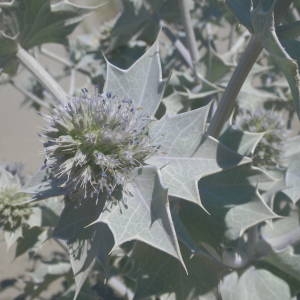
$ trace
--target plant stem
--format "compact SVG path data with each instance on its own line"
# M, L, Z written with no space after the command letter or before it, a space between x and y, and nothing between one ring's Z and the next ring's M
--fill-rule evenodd
M208 135L218 138L223 126L230 116L230 115L234 108L236 98L242 86L248 75L259 55L262 49L261 43L259 41L255 36L252 36L245 50L240 59L239 63L234 72L229 82L221 99L217 109L210 123L208 130Z
M16 56L25 67L34 75L35 75L45 88L49 90L49 91L54 97L57 101L58 102L62 103L66 103L67 101L67 94L62 88L48 72L44 69L42 65L23 48L19 45L18 50Z
M68 60L61 57L54 53L53 53L50 51L42 47L41 46L41 50L40 50L42 54L62 64L67 67L72 68L73 66L72 62L68 61Z
M197 63L199 59L199 55L195 35L192 24L188 2L187 0L178 0L182 18L183 24L185 29L188 46L192 62L193 71L196 79L197 77L196 63Z
M210 123L207 134L212 136L218 138L223 126L230 116L234 108L236 99L241 88L248 75L260 53L262 49L261 43L257 37L253 35L250 40L250 41L240 59L240 61L232 76L226 89L221 99L217 109ZM275 22L277 25L280 20L286 13L289 6L292 2L292 0L281 0L277 2L275 9Z

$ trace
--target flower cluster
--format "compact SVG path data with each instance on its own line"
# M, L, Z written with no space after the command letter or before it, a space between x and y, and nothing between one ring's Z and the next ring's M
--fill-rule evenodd
M117 187L124 185L133 168L143 165L145 159L155 150L149 141L148 128L150 119L134 107L133 102L129 99L120 99L110 94L98 94L91 96L86 91L79 97L75 97L68 103L54 109L51 115L46 116L49 125L42 133L46 155L47 166L51 169L54 176L63 180L70 191L78 193L84 198L98 196L102 193L107 193L109 197Z
M0 173L0 226L4 228L4 230L13 231L24 223L24 221L28 219L32 212L32 208L24 202L29 199L25 193L21 192L21 185L16 175L14 176L9 172L1 168Z
M242 112L237 116L235 126L239 129L251 132L265 132L263 137L257 146L254 153L253 157L253 161L254 165L260 166L271 167L275 166L279 163L282 150L282 142L284 138L285 131L285 127L283 119L278 113L272 111L262 110L258 110L252 113L248 111Z

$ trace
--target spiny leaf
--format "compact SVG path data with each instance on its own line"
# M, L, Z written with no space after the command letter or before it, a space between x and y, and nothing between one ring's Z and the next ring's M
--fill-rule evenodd
M187 253L184 255L188 270L188 276L182 269L182 268L175 259L142 243L138 243L133 252L132 257L135 262L137 271L133 274L137 279L137 287L134 299L144 299L152 295L171 294L175 294L171 299L181 300L192 299L206 299L205 296L213 294L216 297L211 299L217 299L216 294L214 290L218 283L218 278L224 270L221 266L214 263L206 258L204 259L198 256L192 257L191 259ZM163 298L168 300L168 297Z
M292 245L299 240L300 236L299 217L297 212L292 211L289 216L276 220L270 225L266 223L262 228L261 233L262 239L266 242L271 246L274 251L280 251L284 250L287 246Z
M87 278L97 258L99 258L102 263L106 264L109 252L110 252L113 246L113 239L112 235L110 231L105 224L97 224L92 228L86 229L82 236L79 235L74 242L68 244L71 265L75 277L76 291L74 298L75 300L77 298L83 285Z
M113 246L113 238L111 233L105 224L99 224L86 228L84 228L97 218L103 208L103 204L101 199L96 203L95 199L86 199L82 205L78 206L77 207L76 202L69 197L66 201L65 208L61 214L59 222L54 231L53 236L66 241L69 250L71 265L75 276L76 290L75 298L77 297L87 277L97 258L99 259L102 264L105 264L109 253Z
M170 117L166 116L160 120L153 123L150 129L150 135L156 144L160 146L159 150L147 160L147 163L154 165L161 169L163 183L168 187L170 195L191 201L203 207L198 190L197 183L200 178L210 174L242 164L251 161L239 155L221 144L216 140L210 137L204 138L204 126L206 119L207 108L202 108Z
M223 300L242 300L240 299L248 300L252 299L253 300L283 300L283 299L287 300L292 299L289 287L287 283L274 275L268 271L261 269L256 269L253 267L251 267L238 278L238 274L234 272L226 276L221 283L220 288L220 292Z
M122 99L131 99L136 107L141 110L142 113L146 115L153 116L158 108L164 89L164 83L162 79L161 67L159 54L158 41L156 41L142 57L138 60L127 70L123 70L108 62L107 63L107 77L104 89L104 93L112 93Z
M208 176L201 179L198 184L200 193L202 197L203 204L211 214L211 216L206 215L197 210L193 207L189 205L184 205L180 212L181 218L195 242L199 245L204 242L217 249L223 241L225 233L229 225L232 232L239 233L241 228L241 224L247 225L247 223L243 223L243 216L237 215L235 219L231 220L229 216L239 211L239 207L243 208L245 204L253 203L254 206L266 208L257 195L257 188L262 189L268 188L273 181L272 178L257 168L253 168L249 163L235 168L231 169ZM252 224L254 218L248 225ZM225 221L227 218L227 225Z
M250 202L244 204L238 205L229 210L225 218L225 222L227 227L226 237L233 240L238 238L249 228L255 225L264 221L278 217L264 202L260 195L257 193L255 198Z
M142 241L177 258L184 266L179 247L173 223L170 212L167 194L167 189L162 185L159 172L153 167L148 166L137 170L132 181L127 187L128 191L124 193L124 201L128 207L122 207L115 205L111 208L104 211L95 222L102 222L107 224L111 230L115 239L116 247L127 241L136 240Z
M103 208L103 204L101 200L96 203L95 199L86 199L82 205L77 205L72 201L72 197L65 200L65 206L62 212L58 223L53 233L54 237L70 242L76 240L78 235L83 231L85 227L93 222L99 215Z
M219 139L221 143L225 145L229 148L238 153L245 156L251 156L254 152L255 149L257 145L261 139L263 137L264 133L255 133L243 131L234 128L230 126L227 129L222 135Z

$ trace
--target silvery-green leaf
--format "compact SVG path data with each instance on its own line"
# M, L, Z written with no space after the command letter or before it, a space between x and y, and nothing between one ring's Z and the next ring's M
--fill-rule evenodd
M285 76L289 84L295 105L295 110L300 118L300 79L298 66L296 61L291 58L291 57L285 49L281 44L276 34L275 28L274 13L273 8L274 10L275 2L273 1L269 2L265 2L261 0L251 14L251 19L254 32L255 36L259 39L263 46L270 54Z
M261 196L257 193L255 198L250 202L244 204L238 205L230 209L226 215L225 219L226 227L227 225L226 237L230 239L234 240L240 237L246 230L255 225L262 222L278 217L265 203Z
M219 289L223 300L268 300L288 300L292 299L290 289L287 283L278 277L274 275L270 272L262 269L256 269L252 267L246 270L239 278L237 272L230 273L229 275L225 276L220 285Z
M97 258L104 264L107 262L108 255L111 250L113 246L113 238L111 232L105 224L97 224L90 228L86 229L87 235L83 234L82 236L80 235L72 242L68 244L69 253L70 257L70 261L75 278L76 292L74 298L75 300L77 298L83 285L87 278Z
M58 223L55 229L53 234L55 238L57 238L68 241L71 241L77 238L77 235L81 234L85 227L90 224L97 219L103 208L103 204L101 200L96 203L95 199L86 199L80 206L72 204L72 199L67 199L65 202L65 206L62 212ZM74 202L76 203L76 199Z
M184 201L180 202L180 217L188 232L198 247L203 247L204 243L209 245L215 249L220 249L220 244L224 241L224 237L227 227L225 223L226 215L234 208L245 204L258 201L256 194L257 188L268 187L273 180L258 168L252 168L250 164L244 165L208 176L201 179L198 184L204 207L209 211L211 215L209 215L191 203ZM243 222L237 218L237 222Z
M285 182L287 187L282 191L295 203L300 199L300 188L299 184L300 180L300 156L299 154L296 156L292 156L294 157L290 160L285 176Z
M123 99L131 99L133 102L136 108L146 115L153 116L158 108L164 89L165 84L162 78L162 74L159 53L158 41L156 41L143 56L138 59L129 69L123 70L115 66L109 62L107 62L107 75L104 92L110 93Z
M163 103L166 107L166 113L169 115L175 115L184 111L186 111L189 106L189 102L188 95L183 93L175 92L170 95L162 100Z
M287 139L285 144L286 146L284 149L284 157L287 161L292 160L296 160L300 153L300 146L299 148L300 140L300 136L298 135Z
M251 156L253 153L257 145L261 139L263 137L264 133L255 133L243 131L234 128L230 126L227 129L222 135L219 139L221 143L225 145L229 148L238 153L245 156Z
M184 267L173 223L169 207L167 189L162 185L159 172L156 168L147 166L136 170L133 180L127 186L127 191L123 195L126 207L119 204L109 207L101 214L96 222L102 222L107 224L111 230L114 236L116 247L127 241L136 240L142 241L160 250L165 252L178 259Z
M290 215L274 221L272 224L266 224L262 227L261 232L262 239L266 242L271 246L273 250L277 251L281 251L290 245L292 245L298 242L300 238L300 234L299 217L297 212L293 211L290 214Z
M295 279L300 282L300 255L295 253L293 247L289 247L281 251L277 251L272 253L266 257L265 256L264 261L270 264L281 271L282 272L288 275L293 277ZM300 289L299 287L298 292Z
M200 178L250 161L249 159L243 157L227 148L211 137L204 137L204 127L206 120L207 108L202 108L170 117L167 116L158 121L153 122L150 131L150 135L155 145L160 147L147 161L148 164L153 165L161 169L163 183L168 187L169 195L188 200L202 206L198 189L197 183Z
M218 283L218 274L224 271L222 266L215 264L206 258L204 259L198 256L190 257L188 253L184 253L184 257L187 264L188 274L185 273L176 259L161 252L142 243L137 243L133 252L132 258L135 262L137 272L132 273L137 280L137 287L134 299L144 299L152 295L165 295L163 299L169 299L167 295L172 299L180 300L195 299L201 299L205 300L212 299L217 299L211 296L216 294L215 289Z

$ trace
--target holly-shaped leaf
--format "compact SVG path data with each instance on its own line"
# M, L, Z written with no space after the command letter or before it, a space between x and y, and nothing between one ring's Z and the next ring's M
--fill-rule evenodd
M290 245L292 245L297 242L300 238L300 229L299 225L300 225L298 213L294 211L292 211L289 216L284 217L274 221L270 226L270 224L266 224L262 227L261 234L263 240L270 245L272 249L276 252L282 251Z
M113 238L111 233L107 226L103 223L99 223L92 227L85 230L82 235L79 234L77 238L72 242L68 244L68 248L70 257L70 261L75 278L76 291L74 298L75 300L78 296L81 289L97 259L97 257L104 266L107 262L108 255L113 247Z
M251 156L254 152L256 147L262 138L264 134L263 132L261 133L256 133L243 131L233 128L235 127L229 126L219 139L221 143L240 154L246 156Z
M138 243L133 252L132 257L135 262L136 268L132 275L137 281L137 288L135 292L135 299L144 299L149 296L166 294L165 299L169 299L167 295L172 299L180 300L193 299L206 299L206 295L215 296L209 299L217 299L215 289L218 283L219 276L224 270L221 265L215 264L214 262L199 256L190 257L185 252L185 260L187 264L188 274L185 273L180 265L175 259L142 243Z
M216 250L220 250L220 244L224 242L224 238L227 231L227 237L235 238L239 237L242 228L247 228L257 223L260 219L256 219L253 213L245 219L242 215L243 206L251 202L254 207L262 208L267 210L266 214L267 218L272 214L265 206L261 199L257 195L257 188L264 188L269 186L272 181L270 177L257 168L252 168L250 164L246 164L239 167L221 172L202 178L199 182L198 186L203 202L205 208L209 211L211 215L207 214L190 203L181 202L180 206L179 215L183 223L197 246L201 247L204 243L209 245ZM241 206L241 215L238 214L235 219L232 219L232 215L238 212L238 206Z
M201 202L197 184L201 177L243 164L251 160L243 157L227 148L211 137L205 137L204 131L206 119L207 109L206 107L170 117L165 115L161 120L153 122L150 131L150 135L156 145L159 145L159 150L152 155L147 161L148 164L154 165L161 169L163 183L168 187L170 195L196 203L203 207Z
M249 228L255 225L264 221L278 217L265 203L264 201L257 192L252 201L244 204L238 205L230 209L226 215L225 220L226 225L227 229L226 233L226 237L233 240L238 238Z
M94 223L102 222L107 224L112 231L115 241L115 247L119 246L127 241L136 240L142 241L160 250L165 252L178 259L184 267L173 223L169 207L168 196L167 189L162 185L159 171L153 167L148 166L135 170L133 180L125 187L126 191L123 194L123 200L127 206L123 207L118 203L103 211L99 217Z
M162 78L162 74L159 54L158 41L156 41L142 57L138 60L127 70L123 70L108 62L107 63L107 76L104 91L106 93L113 93L113 95L121 98L132 100L135 107L140 110L143 115L152 117L155 113L160 103L165 84Z

